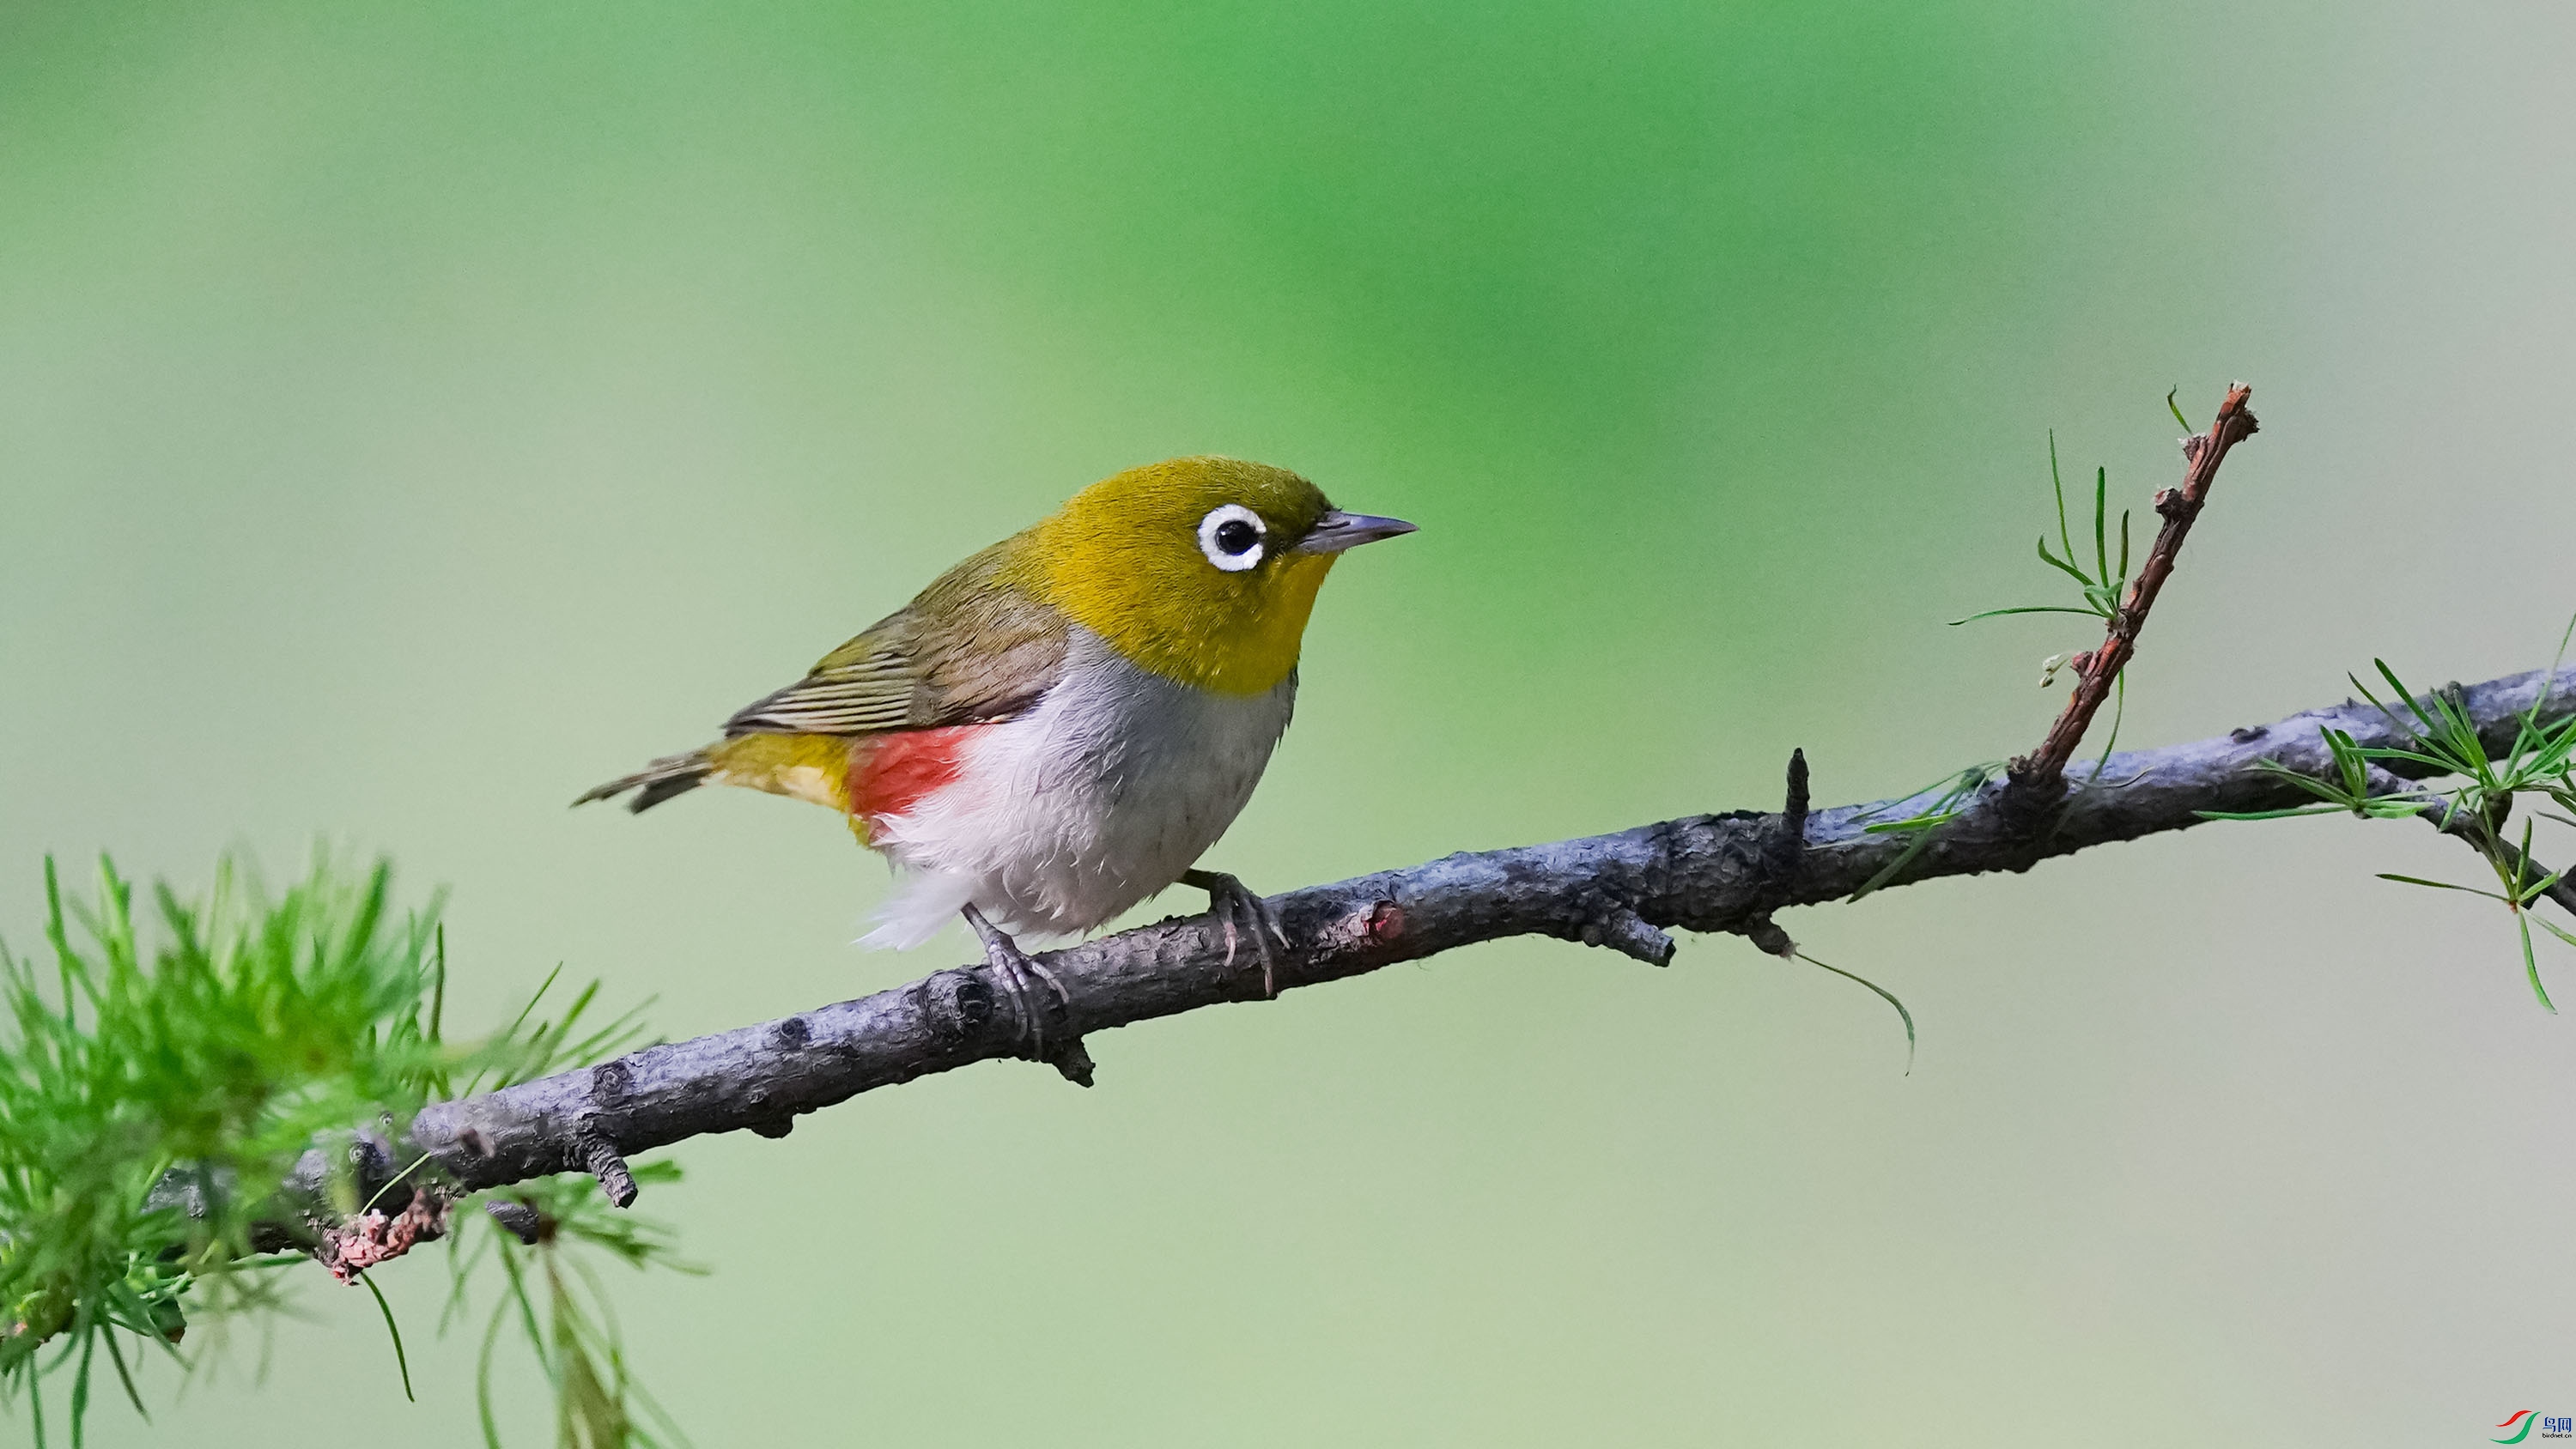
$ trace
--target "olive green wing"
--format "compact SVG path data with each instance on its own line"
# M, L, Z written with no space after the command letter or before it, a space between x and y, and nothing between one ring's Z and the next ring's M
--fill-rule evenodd
M1014 586L1005 543L970 558L935 582L912 602L824 657L806 677L745 707L725 723L727 737L756 733L865 734L1000 720L1019 714L1049 691L1061 675L1069 628L1063 615Z

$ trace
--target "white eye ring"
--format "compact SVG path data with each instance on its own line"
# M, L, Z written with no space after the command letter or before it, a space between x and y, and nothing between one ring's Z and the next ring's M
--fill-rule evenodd
M1258 514L1243 505L1229 503L1216 508L1204 517L1198 527L1197 538L1202 553L1213 566L1227 572L1246 571L1260 563L1266 550L1266 527ZM1247 529L1252 540L1247 545L1241 542ZM1236 544L1234 551L1229 551L1225 543Z

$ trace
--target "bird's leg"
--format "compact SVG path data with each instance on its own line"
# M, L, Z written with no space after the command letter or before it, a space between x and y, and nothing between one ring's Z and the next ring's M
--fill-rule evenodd
M1011 936L992 924L974 904L963 905L962 914L981 942L988 962L999 979L1029 1037L1031 1058L1052 1064L1068 1079L1086 1087L1092 1084L1093 1063L1078 1035L1053 1051L1048 1050L1044 1015L1031 997L1030 978L1042 980L1069 1012L1072 1003L1068 992L1052 972L1022 951Z
M1011 937L992 924L974 904L968 903L961 908L963 916L980 940L988 961L1013 1004L1015 1012L1032 1037L1033 1052L1043 1052L1044 1027L1028 991L1031 963Z
M1208 892L1211 913L1218 916L1223 925L1227 943L1227 966L1233 963L1238 940L1238 922L1249 930L1263 969L1264 996L1269 999L1277 996L1276 975L1279 948L1287 944L1287 935L1264 898L1229 873L1192 868L1180 875L1179 882Z

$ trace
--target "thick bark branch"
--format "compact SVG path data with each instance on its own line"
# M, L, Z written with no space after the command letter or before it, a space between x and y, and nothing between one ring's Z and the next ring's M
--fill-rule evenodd
M488 1187L571 1169L595 1171L621 1201L634 1192L620 1156L732 1129L782 1135L795 1117L872 1089L988 1059L1028 1055L1039 1025L1055 1041L1223 1003L1263 1000L1263 962L1253 950L1229 950L1223 922L1203 916L1165 921L1040 956L1065 996L1034 993L1049 1021L1020 1021L988 966L953 968L901 987L772 1022L632 1052L608 1063L425 1109L408 1135L464 1187ZM1466 854L1269 898L1289 940L1274 969L1280 990L1316 985L1483 941L1534 934L1613 947L1659 964L1671 949L1663 928L1736 933L1775 951L1786 942L1771 913L1846 898L1909 848L1905 834L1870 828L1926 809L1931 798L1808 810L1804 758L1793 761L1787 809L1684 817L1608 835ZM2046 858L2202 823L2199 811L2260 811L2312 801L2258 760L2325 777L2332 767L2319 729L2341 728L2365 746L2402 744L2404 734L2376 707L2348 703L2207 741L2116 755L2089 787L2054 781L2038 815L2007 807L2000 780L1964 800L1895 883L2027 868ZM2576 714L2576 666L2469 685L2455 696L2499 755L2537 700L2543 724Z

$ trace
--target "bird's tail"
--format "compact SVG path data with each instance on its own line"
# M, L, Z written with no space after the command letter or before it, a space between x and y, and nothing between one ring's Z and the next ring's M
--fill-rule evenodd
M615 798L631 790L635 792L627 807L637 813L703 784L715 766L707 749L652 760L643 770L600 785L576 798L574 805Z

